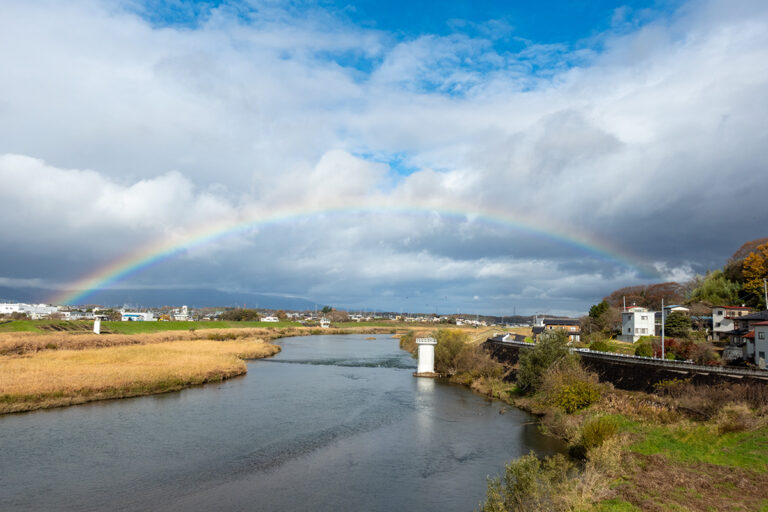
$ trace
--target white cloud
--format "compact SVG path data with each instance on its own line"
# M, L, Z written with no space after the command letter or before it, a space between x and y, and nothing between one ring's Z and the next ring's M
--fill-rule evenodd
M387 206L420 204L438 209L491 209L571 231L591 233L656 264L666 278L685 279L703 267L714 267L744 240L762 235L768 210L762 194L768 135L768 11L763 2L694 1L671 16L649 21L646 13L616 10L614 30L578 44L529 45L519 54L496 52L492 40L510 28L489 26L488 36L426 34L410 39L346 24L320 9L298 14L276 4L246 15L221 6L195 30L155 26L117 4L86 0L66 3L7 1L0 25L0 65L0 214L15 221L0 226L4 241L53 249L94 266L101 255L113 255L162 237L179 236L215 220L235 222L276 211L321 209L368 202ZM360 217L304 219L273 233L268 228L230 239L215 254L263 285L259 272L274 276L273 289L305 272L306 289L324 293L342 287L337 276L355 276L380 293L392 280L402 287L411 282L486 288L452 292L470 298L500 296L490 288L507 286L521 297L540 298L598 296L637 277L622 271L556 271L564 251L543 247L538 257L512 252L501 257L506 241L522 234L458 224L437 214L432 217ZM209 280L237 281L220 263L211 263ZM401 176L381 162L396 158L413 172ZM202 248L186 256L199 264L215 259ZM374 69L368 73L347 64L361 59ZM6 245L0 259L24 259ZM482 242L494 256L468 249ZM46 278L45 268L30 268L28 274ZM265 242L288 252L271 253Z

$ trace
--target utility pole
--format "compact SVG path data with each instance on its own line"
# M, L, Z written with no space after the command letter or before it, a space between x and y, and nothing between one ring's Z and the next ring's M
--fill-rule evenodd
M767 279L764 278L764 296L766 304L766 310L768 310L768 285L766 284L767 280Z
M662 297L661 302L661 360L665 359L665 315L664 300Z

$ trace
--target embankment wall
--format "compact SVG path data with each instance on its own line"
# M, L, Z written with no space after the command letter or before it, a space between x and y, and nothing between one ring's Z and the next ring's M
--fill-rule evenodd
M738 382L751 384L768 385L768 371L719 368L712 368L678 362L631 357L593 351L577 350L585 367L594 372L604 381L610 382L619 389L646 391L652 391L654 383L671 379L689 379L695 384L716 384L724 382ZM532 345L523 343L488 340L483 345L493 358L506 365L513 366L518 362L520 350L530 350Z

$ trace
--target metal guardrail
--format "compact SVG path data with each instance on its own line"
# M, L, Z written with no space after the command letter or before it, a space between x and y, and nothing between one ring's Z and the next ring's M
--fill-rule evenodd
M571 352L585 354L591 357L607 360L645 365L673 369L691 371L699 373L714 373L733 376L747 376L768 379L768 371L764 370L757 370L699 365L692 362L684 361L673 361L650 357L593 351L585 348L570 348ZM516 346L520 348L532 348L535 344L515 341L506 341L490 338L486 341L498 344Z

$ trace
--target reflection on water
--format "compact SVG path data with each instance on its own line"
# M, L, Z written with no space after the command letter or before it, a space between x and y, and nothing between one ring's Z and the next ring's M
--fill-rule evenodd
M251 362L245 377L165 395L99 403L0 418L0 510L354 510L472 510L484 496L487 475L499 474L507 460L533 449L544 454L560 448L539 433L526 414L513 409L499 415L501 404L482 398L461 387L412 376L416 362L386 335L367 341L364 336L317 336L282 339L283 351L272 359Z

